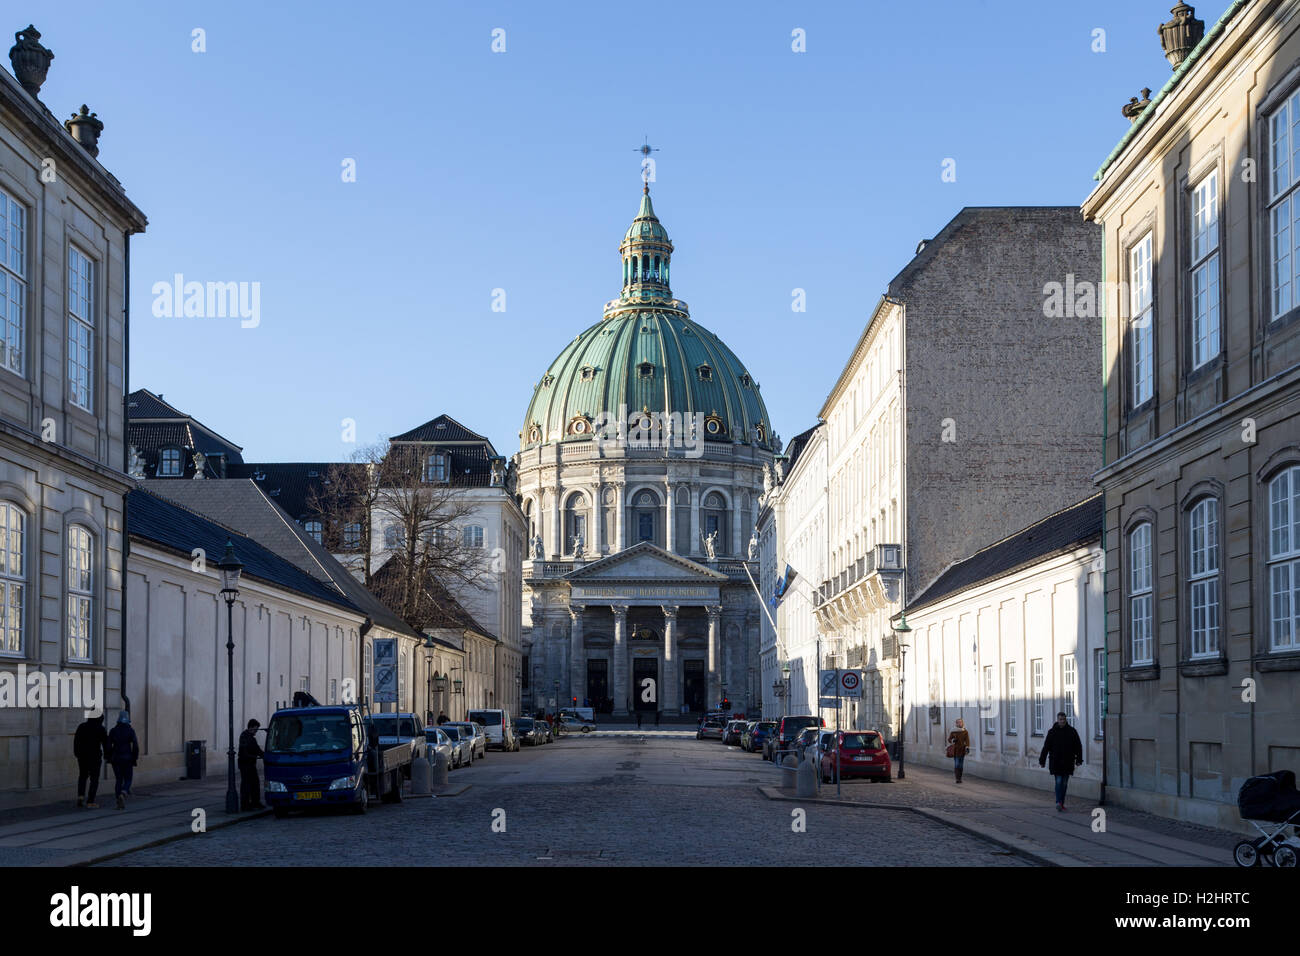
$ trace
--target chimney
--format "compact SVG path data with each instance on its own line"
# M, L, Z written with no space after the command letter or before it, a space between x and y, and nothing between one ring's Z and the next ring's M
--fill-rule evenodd
M41 87L45 80L50 62L54 58L54 54L39 43L41 34L30 24L26 29L15 33L15 43L9 52L14 74L22 86L33 98L37 98Z
M1162 48L1173 69L1177 70L1186 58L1204 36L1205 26L1204 21L1196 18L1194 14L1194 8L1180 1L1171 11L1173 18L1159 27Z

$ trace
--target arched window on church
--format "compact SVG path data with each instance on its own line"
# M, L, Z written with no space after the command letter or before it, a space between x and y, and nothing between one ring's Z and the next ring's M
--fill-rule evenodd
M654 544L657 540L657 519L659 504L657 497L651 492L642 490L635 498L633 510L633 537L636 542L648 541Z
M584 551L589 551L592 545L588 532L589 505L585 495L579 492L571 495L565 503L565 539L562 545L565 555L574 554L577 539L581 539Z
M637 257L633 256L630 260L631 266L631 273L630 278L632 282L636 282L638 275L638 262Z
M701 507L700 527L703 535L709 537L716 533L715 544L716 553L720 555L729 552L726 501L719 492L714 491L706 495Z

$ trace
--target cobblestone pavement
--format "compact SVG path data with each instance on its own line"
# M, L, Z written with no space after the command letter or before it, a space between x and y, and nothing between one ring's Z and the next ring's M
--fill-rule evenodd
M779 773L757 757L694 738L643 739L593 735L509 754L490 752L488 759L451 774L452 784L473 783L462 795L446 798L409 798L399 805L377 806L364 816L325 814L260 819L231 829L202 834L116 858L105 865L439 865L863 865L1024 866L1028 862L998 846L908 811L770 801L758 792L758 785L779 782ZM806 829L795 833L796 811L804 811Z

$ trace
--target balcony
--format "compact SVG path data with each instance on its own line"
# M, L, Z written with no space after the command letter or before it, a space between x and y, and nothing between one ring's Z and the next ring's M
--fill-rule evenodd
M886 608L898 600L901 594L899 587L904 570L901 546L896 544L880 544L819 585L814 596L814 608L824 628L832 629L859 621L869 613Z

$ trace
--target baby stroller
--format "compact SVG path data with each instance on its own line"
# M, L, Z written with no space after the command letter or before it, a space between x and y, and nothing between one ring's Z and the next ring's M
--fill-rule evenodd
M1296 835L1300 822L1300 795L1297 791L1295 772L1283 770L1250 778L1243 784L1238 796L1238 807L1243 820L1248 820L1262 836L1257 840L1239 842L1234 849L1234 858L1238 866L1250 867L1262 864L1280 867L1295 867L1300 853L1300 838ZM1277 826L1262 826L1258 820ZM1292 828L1292 836L1286 837L1288 828Z

